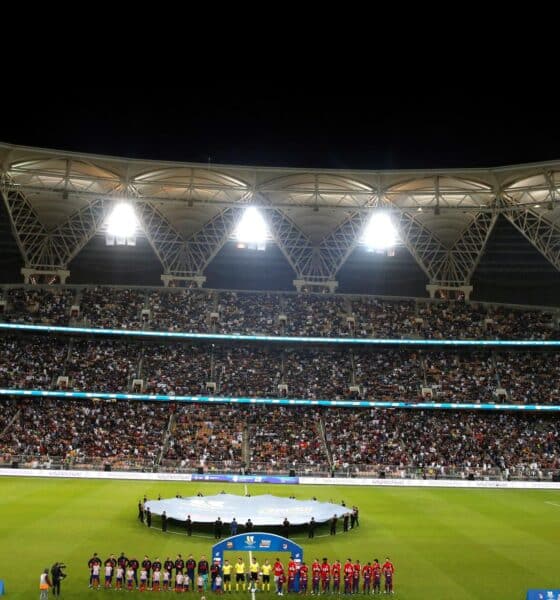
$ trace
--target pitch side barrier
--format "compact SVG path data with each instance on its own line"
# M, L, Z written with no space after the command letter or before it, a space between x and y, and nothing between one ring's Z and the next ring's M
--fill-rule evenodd
M121 471L96 471L33 469L22 469L0 468L0 477L23 477L122 480L130 480L182 482L220 482L250 484L274 484L377 487L399 487L454 488L489 489L527 489L560 490L560 482L508 481L489 481L450 480L442 479L434 480L412 479L344 478L298 477L216 474L201 474L146 473Z
M373 346L387 345L398 346L441 346L464 347L514 347L537 348L560 348L560 340L471 340L457 339L453 340L431 339L396 339L374 338L324 337L283 336L181 332L168 332L144 330L108 329L30 324L0 323L0 330L71 334L82 334L180 340L236 341L249 342L270 342L324 344L345 344Z
M345 400L269 398L230 397L208 396L143 394L95 392L78 392L58 390L53 391L45 390L27 390L0 388L0 396L8 396L38 398L95 399L110 401L145 401L187 403L257 404L264 405L299 406L316 406L354 408L385 408L443 410L463 410L533 412L560 413L560 405L540 405L536 404L524 405L511 404L414 402L396 402Z

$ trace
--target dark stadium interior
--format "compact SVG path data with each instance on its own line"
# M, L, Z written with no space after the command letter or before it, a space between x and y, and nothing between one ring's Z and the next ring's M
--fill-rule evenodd
M482 301L555 306L560 305L560 274L505 218L499 217L474 276L473 298ZM139 235L136 247L122 246L108 247L102 234L94 237L70 264L71 277L67 283L82 284L144 285L160 286L161 265L146 238ZM394 257L368 252L362 247L356 248L339 273L339 292L348 293L425 297L427 279L407 249L401 246L397 248ZM207 282L206 287L219 289L276 290L292 291L294 274L282 253L272 242L263 253L239 250L234 242L228 242L206 269ZM4 204L0 202L0 283L21 283L19 270L24 265L12 233Z

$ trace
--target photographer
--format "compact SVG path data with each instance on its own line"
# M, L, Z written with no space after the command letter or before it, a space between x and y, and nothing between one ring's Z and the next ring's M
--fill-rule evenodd
M53 564L51 570L52 584L53 596L60 596L60 588L61 580L67 577L63 570L67 566L63 563L57 562Z

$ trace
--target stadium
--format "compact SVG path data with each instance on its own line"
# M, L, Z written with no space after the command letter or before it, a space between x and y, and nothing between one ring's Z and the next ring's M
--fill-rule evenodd
M560 162L463 169L369 171L200 164L125 158L0 144L1 181L0 382L0 502L2 506L0 565L18 564L0 573L8 597L28 598L37 593L36 576L55 561L64 561L69 577L61 584L65 598L90 597L88 559L98 552L103 571L111 554L163 562L166 558L211 556L214 541L230 536L231 509L221 514L220 494L237 496L242 510L263 495L262 533L287 535L302 548L307 565L317 559L394 562L394 595L404 598L522 598L531 588L559 588L560 463ZM332 505L348 507L353 526L338 524L330 535ZM187 531L183 515L209 502L214 506ZM192 503L167 525L160 514L185 497ZM315 507L328 506L329 513L317 513L317 531L310 538L308 523ZM136 505L157 507L150 528ZM254 548L258 563L277 557L262 550L267 544ZM282 500L272 519L270 494ZM294 527L281 525L292 505ZM218 536L211 523L227 514ZM238 559L234 545L224 558Z

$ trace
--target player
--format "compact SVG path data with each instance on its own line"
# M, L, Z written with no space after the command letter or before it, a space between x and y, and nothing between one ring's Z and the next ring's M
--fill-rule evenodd
M352 590L353 578L353 565L350 558L348 558L345 564L343 569L344 583L344 594L350 594Z
M321 571L321 588L323 594L330 593L330 578L331 570L327 558L324 558L320 567Z
M204 592L206 591L208 580L209 568L209 564L204 555L203 555L198 563L197 568L197 574L203 577Z
M133 570L133 575L136 588L138 588L138 570L140 565L138 560L134 558L131 558L128 562L129 567Z
M221 573L220 567L218 561L215 560L210 567L211 588L209 589L214 590L215 588L215 580L217 576Z
M280 558L276 558L276 559L273 570L274 572L274 581L277 588L278 578L281 577L279 576L284 574L284 569L282 564L279 559Z
M389 593L394 594L393 587L393 575L395 570L393 564L387 556L386 560L382 567L382 571L385 579L385 593Z
M145 569L147 573L147 586L149 589L150 581L150 576L152 567L152 563L149 559L147 555L145 555L141 565L143 569Z
M191 580L191 582L194 582L195 576L196 562L192 554L190 554L187 560L185 565L187 572L188 575Z
M287 591L288 593L296 591L296 586L295 582L298 569L298 566L293 556L290 556L290 559L288 563L288 572Z
M381 565L376 557L372 566L373 586L373 594L381 594Z
M270 591L270 575L272 570L272 566L267 558L261 568L262 574L262 591L265 591L265 585L266 587L266 591Z
M231 594L231 578L232 566L227 559L224 562L222 569L223 573L223 579L224 591L229 591Z
M92 588L93 582L92 584L93 569L94 563L95 565L99 561L98 554L93 552L93 556L89 559L88 563L88 567L90 571L89 586L87 587Z
M331 570L332 574L333 584L333 594L340 594L340 585L342 565L341 566L340 560L337 559L333 565Z
M318 559L319 558L315 558L311 568L312 572L312 589L311 593L319 595L320 591L321 566Z
M359 584L360 580L361 568L360 561L358 560L357 559L353 566L353 583L352 590L354 594L360 593L359 592Z
M217 594L222 594L223 592L223 581L221 575L218 573L214 580L214 592Z
M369 562L362 568L363 580L363 594L370 594L371 592L372 569L371 562Z
M172 576L172 572L174 568L175 564L173 560L171 560L169 556L168 556L164 562L163 566L163 570L169 573L169 580L171 580Z
M257 590L258 580L259 569L260 567L256 557L253 557L249 567L250 577L250 591L252 592Z
M175 569L176 573L180 573L183 574L183 572L185 565L184 561L181 554L178 554L174 564Z
M235 566L236 580L236 591L239 591L239 584L242 583L242 588L244 592L246 590L245 575L245 565L241 557L239 557Z
M308 567L305 562L302 562L299 571L299 590L301 594L306 594L308 586Z

